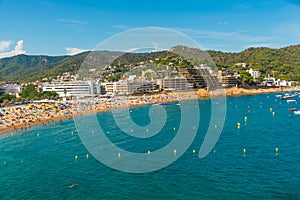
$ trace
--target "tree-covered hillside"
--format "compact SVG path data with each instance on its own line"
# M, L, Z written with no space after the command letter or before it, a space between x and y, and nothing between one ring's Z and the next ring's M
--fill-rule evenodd
M264 48L250 48L238 53L225 53L218 51L208 51L209 55L210 54L217 66L224 66L230 68L238 68L234 64L243 62L248 64L250 68L251 67L262 72L262 74L269 74L274 76L277 78L281 78L291 80L295 80L300 81L300 45L296 45L278 49Z
M81 64L85 61L84 65L88 65L89 70L94 65L96 69L101 68L108 64L115 65L123 64L130 65L134 65L141 62L148 62L157 59L164 61L172 60L172 58L179 56L193 64L205 63L211 65L215 65L219 68L223 67L240 71L244 71L250 68L250 67L261 72L263 76L269 74L279 78L300 81L300 45L295 45L278 49L264 48L250 48L238 53L231 53L216 51L203 51L199 49L177 46L172 48L168 51L164 51L147 53L127 53L103 51L96 53L86 52L72 56L39 56L19 55L8 58L0 59L0 81L32 81L41 80L44 78L54 78L58 75L61 75L65 72L69 72L72 74L76 74L79 68L84 69ZM247 63L247 67L243 68L235 65L237 63ZM84 59L88 56L89 59Z

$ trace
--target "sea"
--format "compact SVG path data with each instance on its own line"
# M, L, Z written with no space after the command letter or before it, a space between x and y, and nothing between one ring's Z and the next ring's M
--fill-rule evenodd
M0 199L7 199L174 199L267 199L281 199L300 200L300 115L296 115L287 109L293 107L300 109L300 97L294 97L296 102L287 103L287 101L276 98L275 94L256 95L235 97L227 97L226 102L226 114L220 137L210 152L204 158L199 158L199 150L208 132L211 121L212 100L206 99L197 101L200 112L199 126L197 127L195 136L184 152L180 155L174 151L167 155L176 157L170 164L159 169L144 173L125 172L111 167L106 163L101 162L82 142L82 138L73 119L31 127L29 130L21 132L10 132L0 135ZM98 121L101 125L107 138L119 148L129 152L142 153L150 158L155 156L155 151L171 143L180 127L182 113L179 102L170 104L159 105L165 109L166 119L162 129L155 135L148 138L136 137L123 132L115 121L111 111L96 114ZM149 111L153 105L130 108L129 117L140 127L145 127L152 121ZM116 159L125 159L122 154L115 153ZM109 154L108 148L103 148L102 154ZM92 116L81 116L84 119ZM96 134L96 130L89 134ZM189 101L183 102L188 105Z

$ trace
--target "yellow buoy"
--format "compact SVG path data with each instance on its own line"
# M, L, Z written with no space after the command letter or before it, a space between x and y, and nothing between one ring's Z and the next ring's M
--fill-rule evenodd
M238 122L237 125L238 129L240 129L241 124Z
M86 159L90 158L89 157L89 154L86 154Z
M243 151L244 154L246 154L246 148L244 148Z
M175 148L173 152L174 153L175 157L177 152Z
M196 150L194 148L193 151L192 151L194 155L196 152Z
M147 153L149 156L151 152L150 151L149 149Z
M275 150L276 152L277 155L279 150L277 146Z
M78 156L76 154L75 156L75 160L78 160Z
M274 111L272 110L274 109L270 108L270 112Z
M120 152L119 154L118 152L118 158L122 157L121 156Z

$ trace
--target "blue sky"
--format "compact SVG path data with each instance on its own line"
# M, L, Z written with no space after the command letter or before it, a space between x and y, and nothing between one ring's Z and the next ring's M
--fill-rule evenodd
M29 0L25 1L13 0L0 0L0 58L21 53L32 54L62 55L67 54L73 54L80 51L94 49L99 43L115 34L134 28L145 27L161 27L174 29L187 35L194 39L206 49L236 52L251 47L263 46L267 47L278 48L289 45L300 44L300 1L294 0L270 0L260 1L256 0L248 1L238 0L227 1L223 0L197 1L179 1L175 0L155 1L127 1L111 1L55 0Z

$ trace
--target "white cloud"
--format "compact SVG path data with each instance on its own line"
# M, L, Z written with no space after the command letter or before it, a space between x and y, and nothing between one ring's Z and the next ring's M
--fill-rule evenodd
M117 29L126 30L133 28L134 27L131 27L126 25L120 24L116 24L118 25L112 25L112 27Z
M10 57L13 56L21 54L25 54L26 53L23 49L23 40L19 40L16 45L14 49L10 51L5 52L1 52L0 54L0 58ZM10 45L9 44L7 48L3 48L5 49L5 50L9 48ZM5 47L5 45L3 46Z
M89 24L91 23L84 21L83 21L72 19L59 19L58 21L65 23L74 24L91 25Z
M73 55L78 54L83 52L88 51L88 50L77 48L72 47L68 47L67 49L66 47L66 51L68 55Z
M257 42L263 42L267 40L271 40L276 38L272 36L250 36L242 33L244 32L242 31L227 32L209 31L196 29L188 28L176 28L176 30L181 31L185 33L191 34L196 38L203 38L216 39L220 39L229 41L231 40L238 41Z
M227 22L217 22L217 25L227 25Z
M0 51L3 51L8 49L11 43L11 41L0 41Z
M257 47L267 47L271 48L273 45L272 44L264 43L259 43L257 44L251 44L243 46L246 48Z

